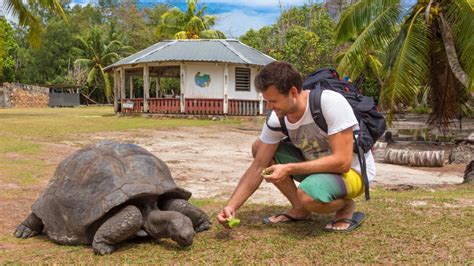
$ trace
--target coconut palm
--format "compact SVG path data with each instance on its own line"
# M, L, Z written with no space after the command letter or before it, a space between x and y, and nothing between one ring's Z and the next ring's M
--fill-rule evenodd
M187 9L185 13L176 8L171 9L162 15L161 18L160 24L157 28L157 36L162 39L170 38L179 39L222 39L227 37L221 31L209 29L215 24L215 16L204 15L206 8L205 4L201 9L197 10L197 0L187 0Z
M380 51L385 55L382 61L384 84L382 88L381 99L382 106L389 111L389 118L390 122L397 102L409 104L416 96L420 88L430 86L432 112L430 116L430 123L445 127L449 125L450 119L455 118L464 107L460 108L461 105L466 104L473 90L474 68L474 15L473 8L474 4L472 0L421 0L408 2L397 0L361 0L351 6L343 13L336 29L336 39L339 44L354 40L341 60L338 69L352 76L362 71L370 58L371 51Z
M120 59L120 55L131 48L123 45L119 40L112 40L108 41L103 38L104 34L99 28L95 27L91 31L89 37L85 39L81 37L77 37L78 46L77 47L83 58L78 59L74 62L76 66L85 67L87 72L87 84L90 86L94 86L102 87L107 101L110 101L112 93L110 82L108 74L103 71L104 67L115 62Z
M7 14L10 14L14 17L18 18L19 24L21 26L25 26L29 28L28 38L30 42L33 46L38 46L40 43L40 35L42 31L41 21L39 17L34 15L31 10L34 6L42 8L48 10L61 16L66 20L66 17L59 0L30 0L26 1L20 0L3 0L3 6L5 9Z

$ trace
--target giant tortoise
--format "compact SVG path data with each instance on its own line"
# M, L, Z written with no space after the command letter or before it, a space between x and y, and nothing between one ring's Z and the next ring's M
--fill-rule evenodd
M96 253L105 254L113 252L119 243L138 235L148 235L156 239L169 237L181 246L188 246L192 244L194 233L209 229L211 223L208 216L201 210L187 201L192 193L177 187L166 164L148 151L136 145L119 143L114 141L103 141L73 153L60 163L46 189L32 206L32 212L23 222L18 225L14 234L19 238L28 238L44 232L54 242L67 245L91 244Z

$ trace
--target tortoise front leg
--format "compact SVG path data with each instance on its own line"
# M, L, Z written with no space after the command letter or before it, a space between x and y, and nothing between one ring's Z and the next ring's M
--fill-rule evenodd
M104 222L99 228L95 234L92 246L95 252L101 255L109 254L116 250L115 244L117 244L136 234L140 229L143 223L142 215L139 209L136 206L130 205L124 208Z
M206 213L205 213L200 209L187 201L183 199L170 199L160 202L160 209L174 211L179 212L185 215L191 219L195 232L199 232L207 230L210 228L211 222L209 218Z
M30 213L30 214L23 222L18 225L14 233L14 235L18 238L27 238L32 237L41 233L44 227L43 223L40 218L37 217L34 213Z

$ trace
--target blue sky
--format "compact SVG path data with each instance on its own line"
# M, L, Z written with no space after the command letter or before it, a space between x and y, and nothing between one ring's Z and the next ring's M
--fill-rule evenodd
M257 30L264 26L275 23L280 13L280 2L284 10L294 6L300 6L306 3L319 3L323 0L198 0L198 8L205 4L207 5L207 14L214 15L218 17L214 28L222 31L226 34L228 38L237 38L251 28ZM186 10L186 0L138 0L140 6L144 6L151 7L159 3L167 3L173 6L177 6L182 10ZM85 5L89 3L96 3L98 0L72 0L73 4ZM408 6L414 4L417 0L402 0L403 5ZM4 0L0 0L0 15L5 15L2 9ZM11 18L6 14L7 18Z
M268 25L275 23L280 13L280 1L282 5L282 8L286 9L293 6L300 6L306 3L315 2L321 2L321 0L246 0L201 0L197 2L200 8L203 4L207 5L207 14L217 16L216 24L214 28L222 31L226 34L228 38L237 38L251 28L258 30L262 27ZM182 10L186 10L186 0L139 0L139 5L149 7L153 6L159 3L167 3L173 6L176 6ZM73 0L73 3L83 5L96 2L93 0Z

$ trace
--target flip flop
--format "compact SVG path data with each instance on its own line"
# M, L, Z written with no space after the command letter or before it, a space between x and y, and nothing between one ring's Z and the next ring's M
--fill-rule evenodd
M298 218L285 213L279 213L268 217L264 217L263 219L263 223L266 224L274 224L285 223L302 221L306 221L310 220L310 215L306 217ZM283 216L287 218L288 220L276 222L271 222L269 218L273 216L276 218L276 217Z
M342 218L337 220L333 220L326 224L323 228L324 231L337 232L343 233L348 232L349 232L355 229L363 222L365 218L365 214L361 212L354 212L352 218L353 219L346 218ZM335 229L329 228L331 229L326 228L326 226L331 225L332 226L337 223L339 223L340 222L345 222L350 224L349 228L343 229Z

